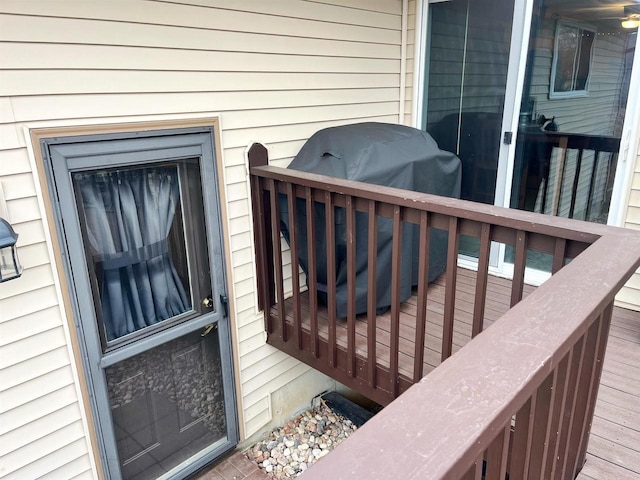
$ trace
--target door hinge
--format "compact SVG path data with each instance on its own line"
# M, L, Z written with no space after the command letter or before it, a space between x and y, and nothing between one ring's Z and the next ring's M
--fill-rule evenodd
M512 143L513 137L513 132L509 131L506 131L505 133L504 131L503 142L505 145L509 145Z
M222 306L223 312L225 317L228 317L228 296L226 295L222 295L221 293L220 297L220 301Z

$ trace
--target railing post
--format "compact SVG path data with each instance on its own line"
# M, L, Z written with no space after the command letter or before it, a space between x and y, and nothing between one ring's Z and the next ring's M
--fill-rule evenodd
M271 232L272 228L269 196L269 192L262 188L262 180L254 175L251 179L251 194L253 215L254 237L258 290L258 309L264 311L267 332L271 332L269 325L269 310L275 302L275 288L273 274L274 270L272 237ZM268 165L268 153L266 147L259 143L254 143L249 149L247 153L249 168Z

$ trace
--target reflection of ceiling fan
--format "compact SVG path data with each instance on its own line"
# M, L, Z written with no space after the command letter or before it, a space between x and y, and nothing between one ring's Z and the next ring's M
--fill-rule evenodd
M574 5L568 6L572 2L568 2L553 0L549 0L549 2L560 9L564 7L573 14L586 20L601 20L617 21L621 22L622 27L628 29L637 28L640 21L640 0L613 1L609 0L591 0L576 2L581 4L580 6Z
M626 5L624 8L625 18L621 19L621 24L623 28L628 29L633 29L637 28L640 24L640 5Z

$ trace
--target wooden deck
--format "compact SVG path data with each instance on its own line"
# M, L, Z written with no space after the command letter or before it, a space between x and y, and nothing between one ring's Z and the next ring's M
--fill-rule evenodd
M588 450L587 461L578 479L640 479L640 313L615 307ZM429 286L427 305L427 322L424 353L424 374L427 374L439 365L441 356L445 289L444 275ZM470 340L475 291L476 273L459 267L457 276L453 352L457 351ZM399 367L400 375L408 381L413 377L417 300L415 295L402 304L400 318L400 344ZM485 329L510 309L511 281L489 275L487 289L484 323ZM381 367L390 367L390 313L377 316L376 329L376 356ZM359 357L367 358L367 329L366 314L357 317L356 330L356 352ZM347 344L346 320L338 320L336 330L337 344L340 349L346 350ZM328 337L327 311L325 307L319 306L318 318L320 338L326 341ZM300 295L303 331L310 332L308 294ZM287 323L293 326L293 302L291 298L286 301ZM532 292L534 287L524 286L524 296Z

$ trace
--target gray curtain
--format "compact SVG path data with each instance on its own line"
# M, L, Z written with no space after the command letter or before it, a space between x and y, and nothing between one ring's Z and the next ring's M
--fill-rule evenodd
M170 257L167 239L171 228L179 198L179 187L176 167L152 167L132 170L89 172L74 174L74 179L83 207L86 231L92 250L92 255L98 283L103 321L107 339L111 340L172 317L190 309L190 302Z

